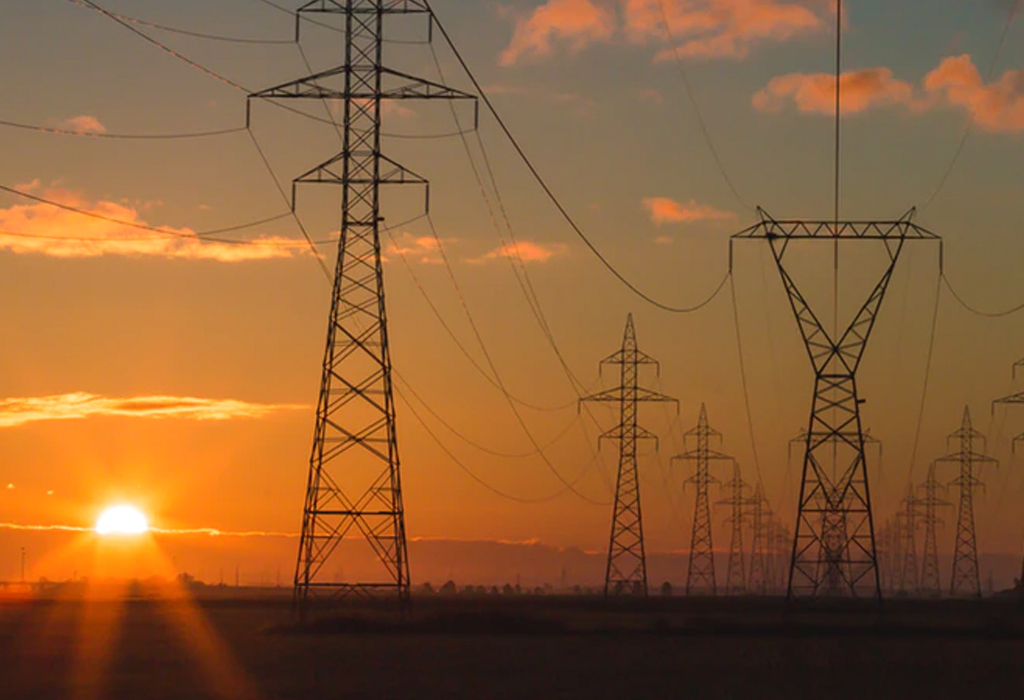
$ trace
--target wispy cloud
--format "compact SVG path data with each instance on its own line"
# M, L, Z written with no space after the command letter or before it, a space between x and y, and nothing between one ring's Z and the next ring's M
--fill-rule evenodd
M392 236L392 242L385 248L385 258L396 255L404 257L411 262L436 265L444 262L441 247L441 243L438 239L431 236L416 236L407 232ZM452 241L444 240L445 244Z
M195 260L207 260L227 263L290 258L310 254L306 244L291 239L272 237L261 238L251 245L236 245L229 243L204 241L190 228L159 227L161 232L146 231L126 224L152 225L140 213L147 206L103 200L91 201L79 193L60 187L43 188L36 179L22 188L26 192L42 190L42 196L57 203L116 220L112 221L90 217L43 203L16 205L0 209L0 249L17 254L34 254L60 258L92 258L105 256L154 257Z
M718 221L731 220L737 217L734 213L718 209L710 205L698 204L694 199L686 203L681 203L667 197L650 197L642 200L642 204L649 214L652 222L659 226L667 224L685 224L706 221Z
M467 261L474 264L480 264L504 258L511 258L519 260L525 263L545 263L556 257L562 256L568 253L568 247L564 244L546 244L522 240L514 244L510 243L489 252L482 256Z
M618 42L638 45L666 45L670 33L677 45L659 50L654 60L664 60L677 55L686 58L744 58L759 44L786 41L825 29L830 11L828 4L818 0L548 0L530 14L516 18L516 28L510 44L501 57L501 64L508 66L529 59L541 59L551 56L560 45L576 53L592 44ZM666 17L670 31L666 32Z
M107 397L80 392L68 394L25 398L11 398L0 400L0 428L11 428L37 422L79 420L95 417L111 417L153 419L180 419L198 421L224 421L238 419L261 419L278 412L304 409L306 406L291 404L260 404L232 399L208 399L191 397L147 396L124 398Z
M100 134L108 132L106 128L96 117L87 115L81 115L57 122L57 127L64 130Z
M902 107L913 113L918 114L941 108L960 108L965 110L976 126L989 132L1008 133L1024 131L1024 69L1006 71L996 82L986 83L969 54L944 59L939 66L927 74L920 86L896 78L892 70L884 67L872 68L844 73L841 79L843 113L852 115L887 107ZM835 116L835 76L821 73L811 74L794 73L773 78L766 87L753 96L753 105L761 111L780 112L791 106L801 113Z

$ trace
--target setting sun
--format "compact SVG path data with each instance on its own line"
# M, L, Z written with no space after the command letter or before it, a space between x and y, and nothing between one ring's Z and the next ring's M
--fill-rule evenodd
M144 514L132 506L116 506L107 509L100 516L96 523L95 530L99 535L137 535L145 533L149 530L149 523Z

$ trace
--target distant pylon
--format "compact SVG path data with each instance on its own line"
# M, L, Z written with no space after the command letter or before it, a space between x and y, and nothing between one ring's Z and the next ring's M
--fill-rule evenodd
M1024 392L1019 392L993 401L992 409L994 414L995 408L998 405L1010 406L1017 405L1024 405ZM1012 449L1014 453L1016 452L1017 444L1024 441L1024 432L1014 437L1012 441ZM1016 379L1018 369L1024 366L1024 358L1013 365L1013 377Z
M688 446L693 443L693 448L673 458L695 462L695 474L686 482L694 485L696 493L694 518L691 536L686 593L692 595L700 593L713 595L717 594L713 548L712 525L709 497L709 484L719 482L710 472L711 461L725 460L732 461L731 457L712 449L711 442L722 438L721 434L710 427L706 407L702 403L697 426L686 433L684 439Z
M762 596L767 595L769 583L768 576L767 556L768 552L767 525L772 514L769 508L761 484L756 484L750 503L749 514L752 532L752 544L749 577L749 589L751 593Z
M900 563L899 586L899 592L905 594L913 594L917 592L919 586L916 535L918 524L918 502L911 489L901 502L901 507L897 516L900 526L903 556Z
M938 240L937 236L913 223L913 210L897 221L825 221L775 220L759 209L760 222L733 237L733 241L755 239L765 240L769 245L815 373L815 386L807 431L788 593L790 599L799 596L837 595L882 597L861 415L862 400L858 391L857 376L864 354L905 244L912 240ZM837 266L842 242L862 242L871 240L884 249L888 263L871 292L850 323L828 331L790 272L787 255L797 241L829 243Z
M726 521L731 530L730 545L727 563L726 595L743 595L746 591L746 575L743 531L746 520L746 509L749 503L747 492L749 485L743 480L739 462L733 461L733 475L730 481L723 485L728 490L729 498L721 500L716 505L730 506L730 515Z
M655 360L638 349L632 313L627 320L621 349L602 361L601 365L619 365L621 382L619 386L580 400L618 404L620 411L620 422L616 427L603 434L600 438L619 442L619 463L604 591L606 597L612 594L648 595L648 586L637 456L638 441L645 439L656 439L654 435L638 425L638 404L642 402L678 402L670 397L638 386L638 375L640 366L659 366Z
M985 436L972 428L969 407L965 407L961 428L950 436L950 441L955 440L959 445L958 451L937 460L935 464L954 464L959 466L959 476L949 483L958 487L960 496L959 501L956 538L950 592L952 596L965 595L981 597L981 587L973 501L974 493L983 484L976 474L976 467L983 465L998 465L997 460L975 451L975 443L980 442L984 451Z
M344 26L344 65L251 94L250 99L334 101L339 111L338 132L343 142L340 154L294 180L294 184L336 185L341 191L341 224L326 345L294 583L296 609L302 614L310 600L385 594L407 599L411 590L409 572L381 248L381 187L408 184L427 186L426 182L383 154L381 129L385 103L393 99L477 99L473 96L384 67L385 24L394 16L417 14L432 19L429 6L423 0L311 0L297 11L340 16ZM339 570L355 572L360 567L340 565L358 546L360 561L375 560L375 570L339 582L334 575Z
M938 515L938 508L951 505L939 497L939 490L945 488L937 481L934 464L929 467L928 479L918 488L924 495L917 498L923 511L922 521L925 529L925 536L922 565L922 572L920 586L921 594L927 597L940 597L942 590L941 576L938 561L937 538L937 526L943 522Z

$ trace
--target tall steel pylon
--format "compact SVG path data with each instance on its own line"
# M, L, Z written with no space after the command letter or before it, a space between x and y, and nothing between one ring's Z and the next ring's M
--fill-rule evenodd
M896 517L901 540L902 558L899 571L899 592L905 594L912 594L917 592L919 587L916 531L919 525L918 514L918 508L920 504L911 487L908 493L901 502L901 507Z
M994 412L997 405L1009 406L1020 405L1024 405L1024 392L1019 392L993 401L992 408ZM1016 452L1016 447L1018 443L1024 441L1024 432L1014 437L1012 443L1013 452ZM1024 358L1013 365L1013 377L1016 379L1018 368L1024 367Z
M730 528L731 535L727 566L727 574L725 588L726 595L743 595L746 591L746 574L743 532L746 521L746 510L749 503L749 485L743 480L739 462L733 461L733 476L723 487L729 492L729 497L720 501L715 505L730 506L730 514L726 521Z
M477 99L471 95L390 69L382 63L387 17L420 14L433 22L428 3L417 0L312 0L298 9L297 22L304 12L339 17L344 26L344 65L251 94L249 99L309 99L340 104L341 121L337 124L342 143L341 153L295 179L293 187L302 184L327 184L341 189L341 228L322 374L294 582L296 607L301 614L314 599L385 595L408 599L410 582L383 269L381 254L381 186L412 184L427 187L429 183L386 156L382 149L383 104L389 100L432 99ZM360 545L378 565L373 573L356 578L344 564Z
M938 514L938 508L952 505L939 496L939 491L945 487L938 481L934 464L929 467L928 477L918 488L924 494L918 497L919 504L923 510L923 523L925 530L925 537L921 573L920 591L923 596L930 597L940 597L942 592L942 586L938 560L937 535L937 528L942 522Z
M749 572L749 589L752 594L764 596L768 593L769 582L768 561L767 562L769 544L767 526L773 514L768 506L768 502L764 494L762 484L755 485L753 496L750 500L749 513L752 535L752 543Z
M687 460L695 463L695 473L686 483L693 484L696 492L695 507L689 554L686 594L691 595L700 593L716 595L717 589L713 548L712 523L709 495L709 484L720 482L709 472L712 461L726 460L733 461L731 457L712 449L711 444L714 440L721 441L723 435L710 427L706 406L702 403L697 426L684 434L684 441L693 444L693 448L680 455L674 456L673 460Z
M984 465L999 465L997 460L975 451L975 443L980 442L984 451L985 437L973 428L969 407L965 407L961 428L948 438L958 443L958 451L937 460L935 464L950 464L959 466L959 476L949 483L959 489L959 501L952 576L950 590L952 596L965 595L981 597L981 587L973 499L975 490L984 486L976 474L976 467Z
M580 399L586 401L618 404L620 412L620 421L618 425L602 435L601 438L619 442L619 463L604 591L606 597L612 594L648 595L648 587L637 454L639 440L656 439L654 434L638 425L638 407L640 403L661 402L678 403L675 399L639 386L639 368L643 366L659 367L658 362L638 349L633 318L631 313L627 320L621 349L601 362L601 366L616 365L620 367L620 386Z
M938 240L937 236L913 223L913 210L897 221L855 222L777 221L759 209L761 222L734 236L734 241L757 239L768 241L815 373L815 387L804 451L803 469L787 597L833 595L882 597L865 450L865 436L861 419L861 400L857 387L857 372L906 241L915 240ZM882 244L889 260L883 273L864 304L844 331L838 324L830 334L800 290L786 264L786 255L795 241L827 242L835 246L837 267L841 242L874 241Z

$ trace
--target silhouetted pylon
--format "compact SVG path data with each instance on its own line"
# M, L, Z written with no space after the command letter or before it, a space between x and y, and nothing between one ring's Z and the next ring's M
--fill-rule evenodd
M338 115L337 132L343 143L339 154L295 179L293 185L312 184L334 186L340 190L340 236L334 274L329 319L295 575L294 605L301 615L311 600L382 594L409 599L410 582L383 267L381 251L382 187L396 185L429 186L427 182L385 155L382 124L389 100L476 100L474 96L385 67L386 26L396 17L418 15L432 22L431 10L425 0L311 0L297 10L297 26L302 12L338 16L344 27L340 44L345 64L248 95L251 100L330 102ZM345 581L335 578L339 570L364 572ZM349 557L360 560L360 566L342 566Z
M897 517L900 524L900 531L903 557L900 563L899 584L899 592L906 594L915 593L919 587L916 536L918 525L918 503L911 488L909 492L903 499Z
M695 474L686 482L695 485L695 509L689 558L686 594L691 595L699 593L715 595L717 591L713 550L712 525L709 497L709 484L719 482L710 472L710 462L724 460L733 461L730 457L711 448L712 440L721 440L721 434L710 427L706 407L702 403L697 426L684 434L684 440L691 449L673 458L695 462Z
M752 544L749 577L749 589L752 593L763 596L767 594L769 582L768 580L767 557L768 552L767 525L772 514L770 510L760 482L755 487L753 496L750 500L749 515L752 532Z
M925 529L925 536L921 574L920 589L922 595L930 597L940 597L942 589L941 576L938 562L937 539L937 526L942 523L938 515L938 508L952 505L939 497L939 490L945 488L936 480L935 465L930 466L927 479L918 489L924 494L918 497L918 501L923 511L922 518L922 523Z
M640 366L658 367L658 362L638 349L632 314L627 319L621 349L601 362L601 366L616 365L620 367L621 385L580 400L618 404L620 413L620 422L616 427L603 434L600 438L617 441L619 445L619 463L604 591L606 597L612 594L648 595L648 586L637 454L639 440L656 439L653 434L638 425L638 404L650 402L678 402L672 398L637 385Z
M743 479L739 462L733 461L733 475L730 481L723 485L729 494L729 498L719 501L718 505L729 506L731 510L726 522L730 527L731 535L727 566L726 595L741 595L746 592L746 578L745 555L743 539L743 531L746 520L746 509L749 503L749 497L747 493L749 486Z
M975 473L978 465L998 465L997 460L975 451L975 443L980 442L984 451L985 436L972 428L969 407L965 407L961 428L950 436L951 441L955 440L959 446L958 451L937 460L935 464L954 464L959 466L959 476L949 484L958 487L960 495L957 522L957 528L950 593L954 596L961 595L981 597L980 576L973 499L975 491L984 486Z

